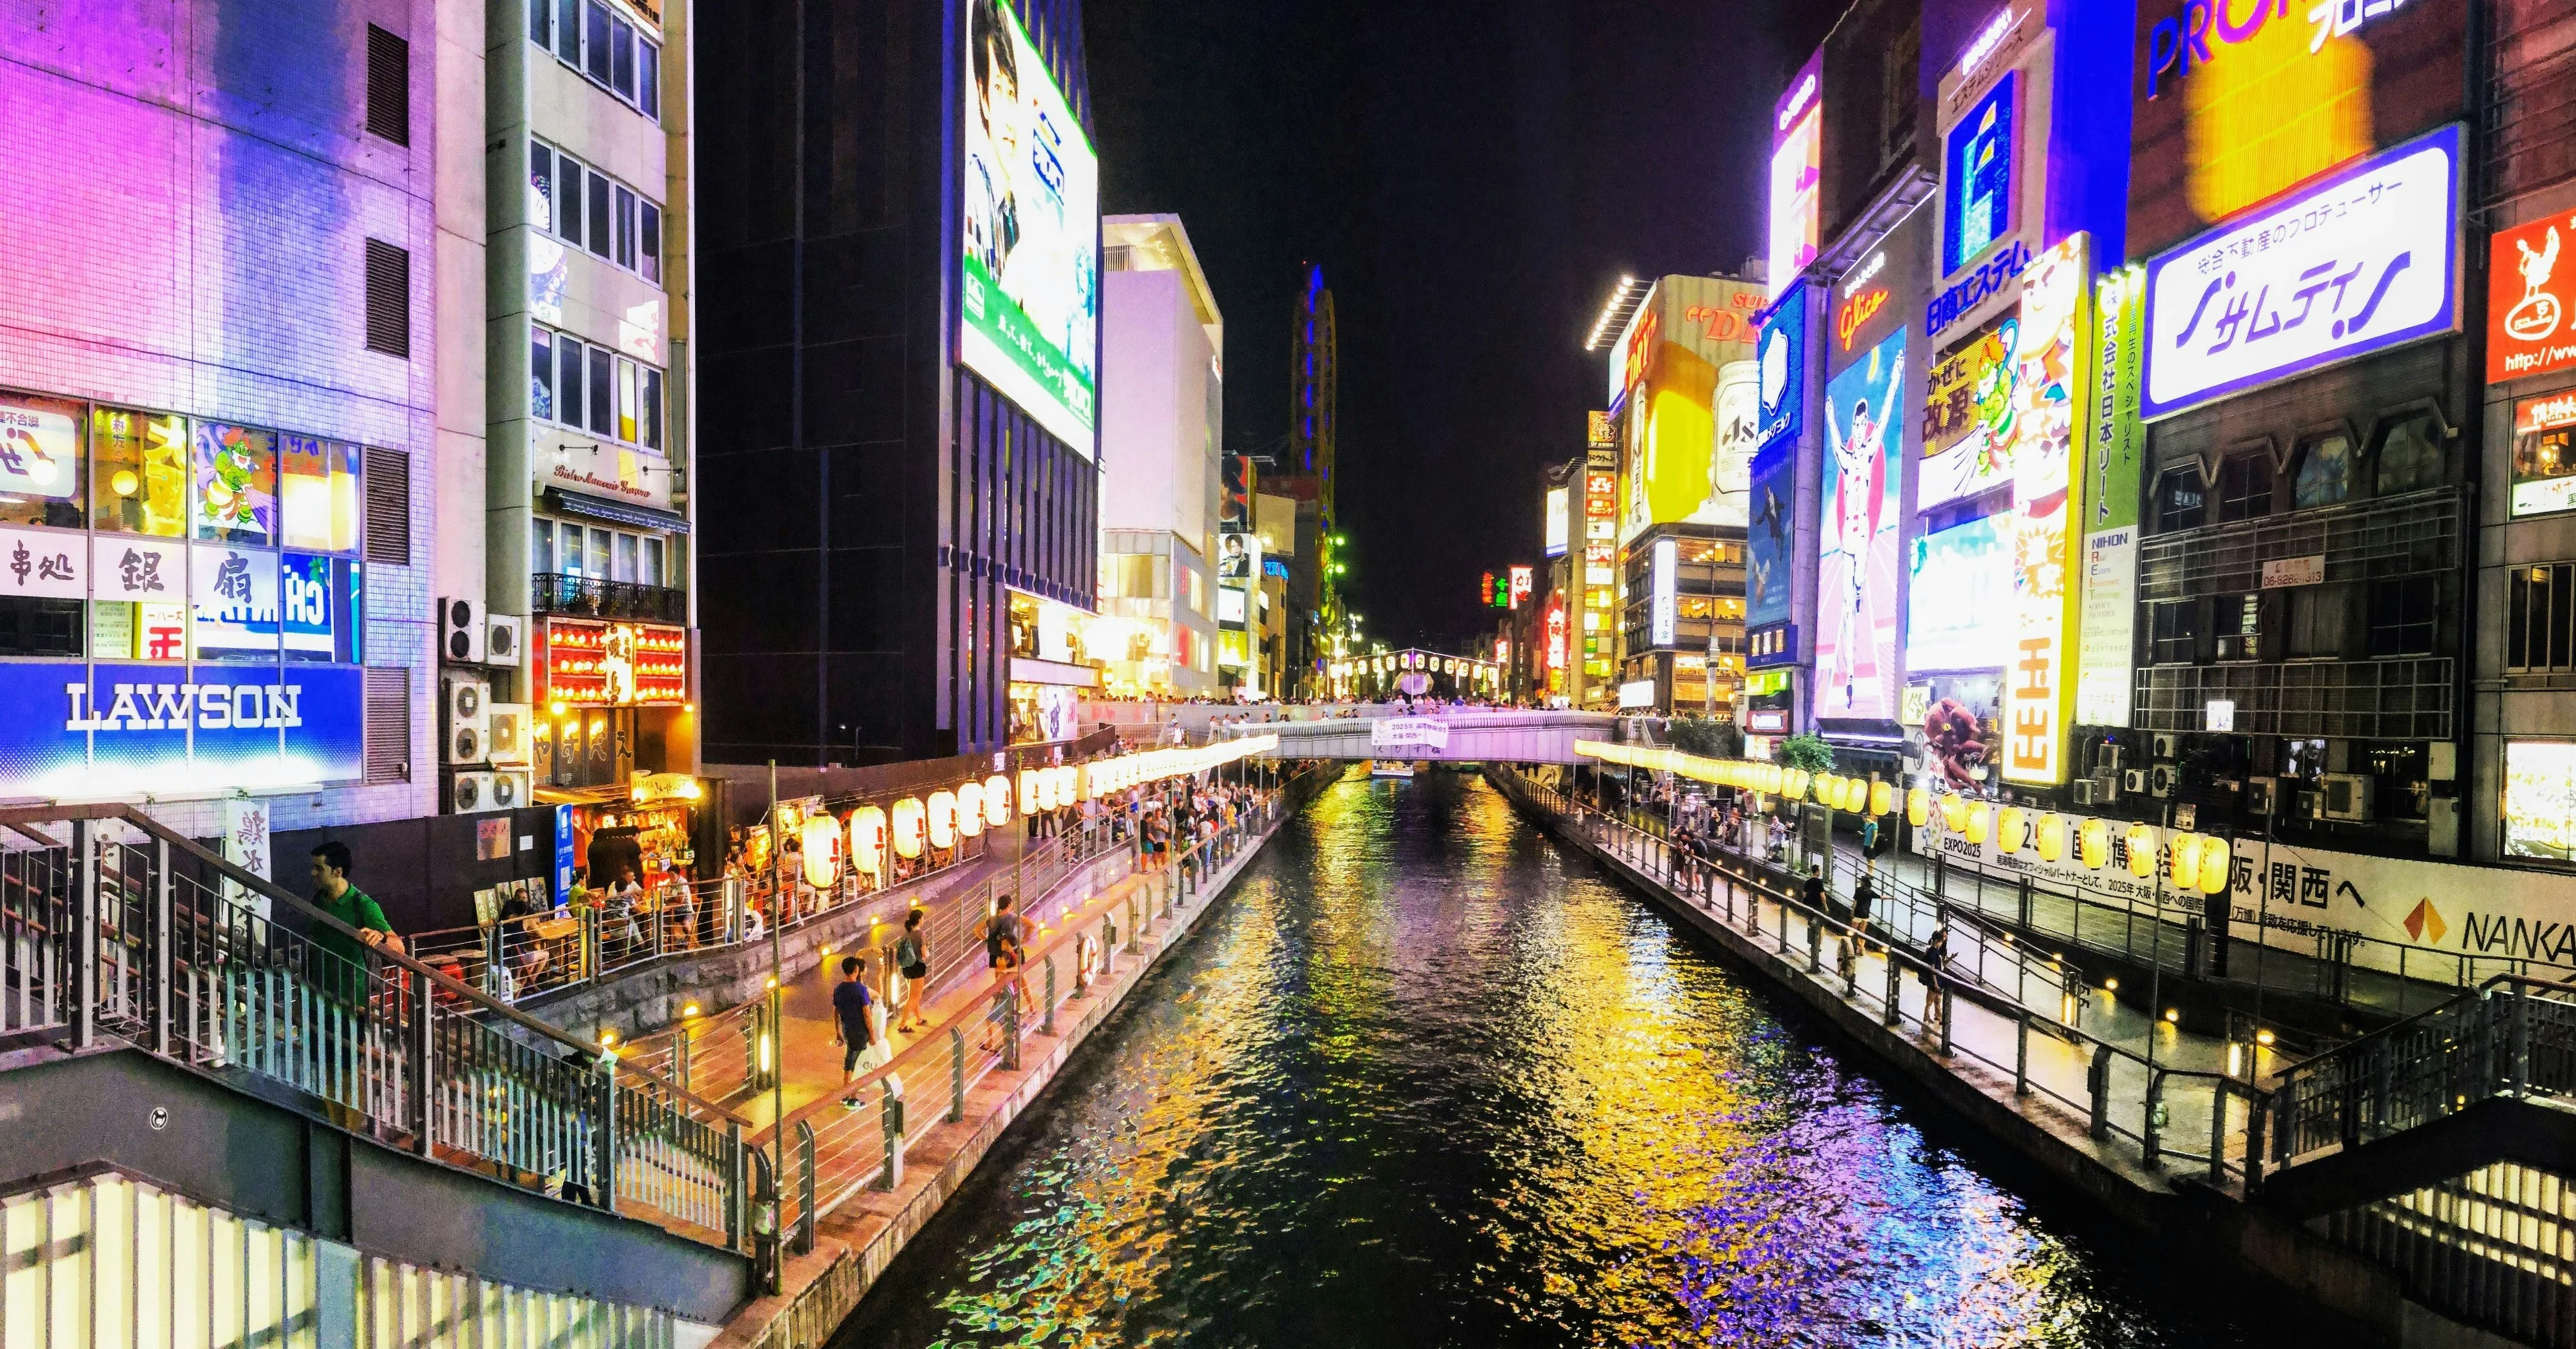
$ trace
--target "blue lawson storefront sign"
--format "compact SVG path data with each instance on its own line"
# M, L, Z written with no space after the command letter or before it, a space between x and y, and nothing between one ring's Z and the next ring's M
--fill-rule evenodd
M12 711L0 724L0 798L176 795L351 780L363 776L364 670L347 665L87 664L76 662L0 662L0 706Z
M2149 261L2147 277L2141 416L2150 420L2303 372L2457 329L2461 126L2453 124L2323 178L2283 202L2224 225Z

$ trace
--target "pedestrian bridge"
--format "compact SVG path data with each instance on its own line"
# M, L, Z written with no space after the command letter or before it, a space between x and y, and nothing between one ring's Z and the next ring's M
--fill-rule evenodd
M1215 735L1222 740L1230 731L1277 736L1277 747L1264 756L1284 760L1325 759L1453 762L1574 763L1576 741L1610 739L1616 718L1608 714L1557 710L1456 708L1409 716L1383 708L1359 710L1359 715L1215 727Z

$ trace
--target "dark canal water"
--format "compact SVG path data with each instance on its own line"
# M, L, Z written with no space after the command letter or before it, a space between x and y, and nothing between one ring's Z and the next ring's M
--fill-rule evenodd
M1349 780L1325 792L1279 839L879 1285L836 1341L835 1349L1001 1346L1287 1346L1852 1345L2276 1346L2306 1342L2209 1269L2162 1267L2068 1199L2021 1194L1955 1120L1887 1092L1814 1025L1790 1019L1648 905L1544 838L1487 785L1459 774L1430 774L1400 786Z

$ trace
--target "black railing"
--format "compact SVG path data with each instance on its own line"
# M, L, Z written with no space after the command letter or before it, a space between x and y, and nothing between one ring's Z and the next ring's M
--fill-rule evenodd
M539 573L532 577L532 612L591 618L631 619L676 624L687 623L686 592L678 589L560 573Z

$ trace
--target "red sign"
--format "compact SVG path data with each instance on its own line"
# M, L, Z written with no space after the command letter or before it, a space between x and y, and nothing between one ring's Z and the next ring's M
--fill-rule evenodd
M1546 632L1545 665L1549 670L1562 670L1566 665L1568 623L1566 609L1561 596L1551 597L1546 614L1545 626Z
M603 623L554 617L539 626L535 665L542 678L540 701L617 706L678 705L687 701L687 631L677 627L632 623Z
M2555 215L2494 235L2491 243L2489 321L2489 381L2496 382L2576 368L2576 255L2576 222L2576 215Z

